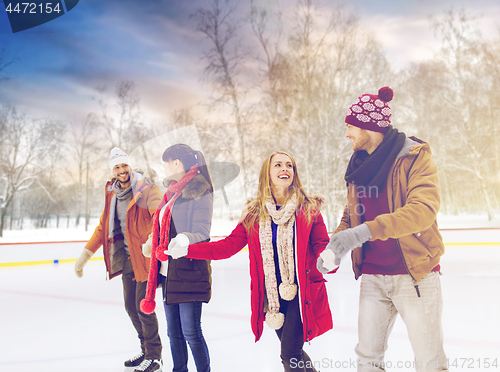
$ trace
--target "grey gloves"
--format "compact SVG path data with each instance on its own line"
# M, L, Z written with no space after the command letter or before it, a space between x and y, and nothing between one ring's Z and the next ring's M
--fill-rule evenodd
M77 276L77 277L81 278L83 275L83 268L94 254L93 252L85 248L84 249L80 256L77 260L75 264L75 272Z
M341 260L347 253L355 248L360 247L367 241L373 237L368 226L364 223L355 227L341 231L331 237L330 241L318 259L317 264L318 270L324 273L332 270L339 265ZM332 253L327 252L329 249Z

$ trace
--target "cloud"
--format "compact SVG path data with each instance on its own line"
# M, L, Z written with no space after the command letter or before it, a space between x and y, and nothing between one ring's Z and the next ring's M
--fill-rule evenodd
M107 85L111 87L124 80L134 81L141 96L142 105L150 117L161 118L184 104L196 104L209 94L208 89L199 82L203 72L203 63L200 59L202 51L206 44L200 34L194 31L195 21L191 16L200 6L207 6L206 0L179 1L153 0L139 2L134 0L86 0L79 3L77 7L66 15L44 25L15 34L0 31L0 46L7 45L15 51L19 61L8 69L14 84L0 86L0 93L3 99L28 107L39 113L64 116L74 112L84 114L94 107L90 98L93 88L99 85ZM439 45L432 32L428 19L430 14L440 14L452 4L470 9L474 14L483 14L481 26L489 36L497 30L500 8L494 0L468 1L458 1L447 0L437 3L433 0L388 1L354 0L345 3L344 8L359 15L361 24L376 36L386 51L388 58L395 67L403 67L410 61L428 59ZM324 1L325 14L338 3L333 1ZM240 3L238 10L241 15L248 10L250 3Z

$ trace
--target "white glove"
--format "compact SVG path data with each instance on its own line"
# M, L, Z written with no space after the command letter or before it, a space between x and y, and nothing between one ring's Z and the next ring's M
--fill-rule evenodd
M75 272L77 276L77 277L81 278L83 275L83 268L94 254L93 252L85 248L84 249L80 256L77 260L75 264Z
M332 271L334 269L340 265L341 258L336 256L334 252L333 251L329 249L325 249L320 255L318 258L317 263L317 268L321 273L325 274Z
M333 251L340 261L349 251L355 248L360 247L367 241L372 238L371 232L368 226L364 223L355 227L344 230L332 236L326 248Z
M142 245L142 252L144 256L150 258L152 253L152 234L150 234L147 241Z
M177 259L181 257L185 257L188 253L189 239L186 235L182 234L178 234L175 238L170 241L168 248L169 249L164 252L166 255L170 255L173 259Z

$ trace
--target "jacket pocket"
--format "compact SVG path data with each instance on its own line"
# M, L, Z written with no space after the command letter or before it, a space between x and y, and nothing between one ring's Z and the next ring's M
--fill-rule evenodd
M309 298L306 298L306 306L312 306L313 312L316 318L323 316L328 309L327 305L328 303L327 293L325 284L326 280L324 279L318 280L320 281L309 282Z
M176 274L178 278L184 281L200 281L203 277L203 272L200 268L199 263L201 261L184 258L179 258L175 270Z
M431 228L424 231L414 234L413 235L416 240L425 248L431 258L442 252L441 251L442 241L440 236L438 236Z

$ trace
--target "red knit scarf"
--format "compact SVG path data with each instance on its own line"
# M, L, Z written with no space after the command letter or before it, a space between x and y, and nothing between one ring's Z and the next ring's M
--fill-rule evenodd
M165 194L154 215L153 224L152 250L145 298L141 300L140 307L142 312L146 314L150 314L154 312L155 306L155 291L157 287L158 260L163 262L168 260L168 256L163 252L168 249L170 225L172 210L175 201L181 194L185 186L197 175L198 169L195 164L178 182L174 181L171 182ZM160 230L159 216L162 209L166 204L166 208L161 223L161 228ZM162 232L160 237L160 232Z

